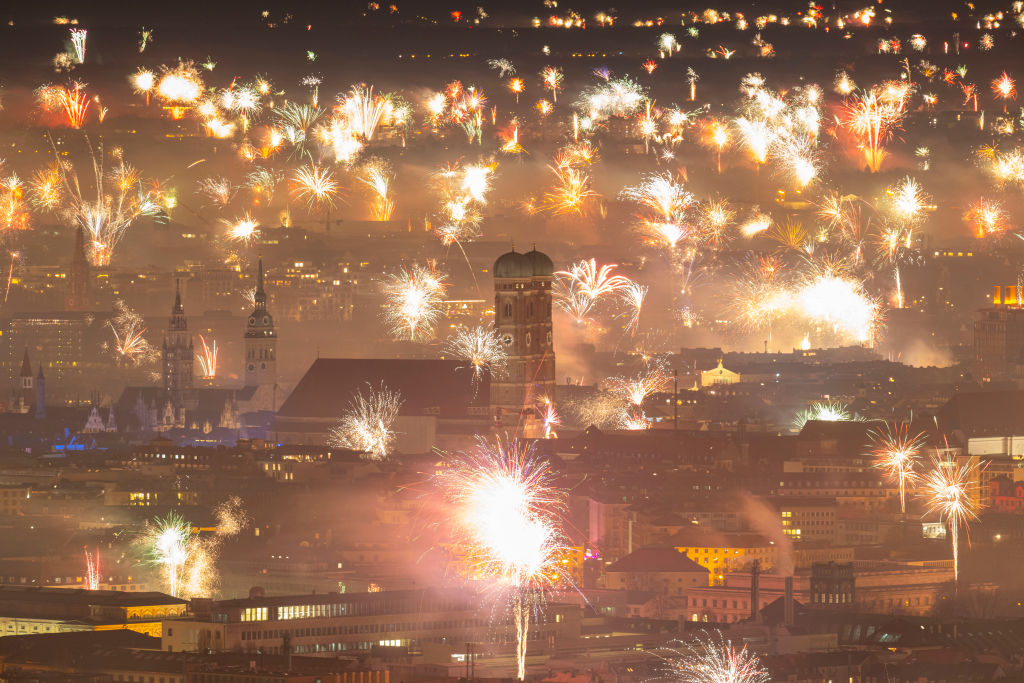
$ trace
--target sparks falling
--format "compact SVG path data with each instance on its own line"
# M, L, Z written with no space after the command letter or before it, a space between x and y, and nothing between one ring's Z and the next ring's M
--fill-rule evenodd
M368 459L383 460L390 456L396 435L392 428L394 422L398 416L403 401L399 392L389 389L382 384L376 389L368 385L365 393L361 390L357 392L338 424L330 430L329 440L332 445L363 452Z
M565 492L555 486L549 464L536 455L533 446L521 447L518 442L490 441L480 438L475 449L446 458L443 472L437 479L446 499L452 506L452 535L456 542L456 556L466 579L484 582L512 615L517 637L516 659L518 679L524 680L526 672L526 656L530 622L539 620L547 593L560 584L571 584L570 578L564 574L563 561L569 549L561 526L566 498Z
M876 467L884 470L889 478L898 483L900 497L901 513L906 513L906 489L917 481L919 475L915 470L918 455L924 443L924 435L920 433L912 435L906 422L893 425L886 424L882 430L872 430L870 437L875 447L872 452Z
M954 571L954 580L958 582L959 534L962 529L969 536L969 523L976 518L980 507L977 502L980 473L980 464L976 461L966 460L964 464L958 466L954 458L947 457L933 457L931 470L922 477L922 493L926 498L929 511L938 513L949 529L951 536Z

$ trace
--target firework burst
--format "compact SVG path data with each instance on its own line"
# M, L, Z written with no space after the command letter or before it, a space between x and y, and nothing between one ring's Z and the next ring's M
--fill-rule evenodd
M116 359L120 362L132 367L144 366L156 362L160 356L158 349L149 343L144 336L147 329L144 325L143 318L122 301L116 301L114 305L116 315L107 322L114 339L111 348Z
M344 415L336 426L330 432L329 441L336 446L361 451L368 459L383 460L390 456L396 434L392 429L393 424L398 415L403 402L400 393L389 389L382 384L376 389L369 385L365 394L361 391L357 392Z
M508 360L505 345L498 334L494 330L483 327L477 327L473 329L461 329L445 341L444 352L466 362L473 373L474 386L478 385L485 373L491 376L501 375L504 371Z
M654 652L664 663L664 672L671 681L682 683L768 683L771 679L768 673L761 665L757 656L745 646L737 648L718 631L714 635L703 633L693 641L681 644L679 648L665 648Z
M517 636L517 678L525 679L525 664L530 622L539 618L546 596L552 588L571 581L562 571L569 548L562 527L561 516L565 509L565 492L555 487L549 464L538 457L532 447L521 448L517 442L489 441L480 438L476 448L446 459L444 472L437 479L446 499L453 507L452 521L456 556L466 579L484 581L512 614Z
M432 338L434 333L433 327L442 315L441 307L445 290L447 286L447 275L430 268L416 265L409 269L403 268L397 273L390 276L385 282L383 288L385 299L385 317L396 337L412 340Z
M977 498L980 464L975 460L969 460L959 467L954 459L946 457L933 457L931 470L922 477L921 493L926 497L929 511L938 513L941 519L948 525L951 535L955 582L958 580L959 534L961 529L969 536L969 523L976 518L979 510Z
M893 425L886 424L883 430L872 430L870 437L875 447L872 451L876 467L884 470L889 478L898 483L901 507L901 513L906 513L906 490L908 485L912 485L919 479L915 469L917 457L924 443L924 433L919 433L914 435L910 434L906 422Z

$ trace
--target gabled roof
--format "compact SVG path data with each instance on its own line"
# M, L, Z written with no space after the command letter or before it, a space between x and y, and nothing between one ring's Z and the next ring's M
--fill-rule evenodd
M652 546L638 549L609 566L605 572L656 572L660 573L671 572L708 574L709 570L693 561L673 548Z
M486 406L489 399L489 377L483 377L477 388L473 388L472 373L462 361L452 360L319 358L312 364L278 412L278 416L284 418L337 419L347 410L358 392L366 393L382 386L400 393L402 402L401 415L421 415L429 409L436 409L441 416L465 416L470 406Z

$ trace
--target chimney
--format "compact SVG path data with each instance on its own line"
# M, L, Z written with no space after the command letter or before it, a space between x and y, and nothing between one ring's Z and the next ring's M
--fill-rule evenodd
M751 610L750 619L756 622L759 621L759 602L760 598L759 587L759 582L760 564L759 560L755 560L752 565L751 574L751 592L750 596L751 602Z
M794 618L793 575L785 577L784 612L784 624L788 627L794 626Z
M292 660L291 633L286 631L283 636L283 652L285 659L284 666L286 672L290 673L292 669Z

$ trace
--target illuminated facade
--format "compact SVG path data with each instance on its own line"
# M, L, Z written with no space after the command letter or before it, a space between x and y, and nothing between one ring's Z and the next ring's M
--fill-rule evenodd
M490 394L496 427L515 428L522 424L524 415L532 417L537 407L546 401L553 401L555 394L555 359L552 335L552 295L553 265L551 259L535 249L526 253L518 253L513 250L497 259L494 265L495 311L495 329L506 347L508 358L507 369L503 376L491 378Z
M244 383L245 387L256 387L256 394L252 401L252 408L258 410L276 410L276 353L277 335L273 319L267 309L267 296L265 291L262 258L258 265L258 276L253 309L249 316L245 333L245 350Z

